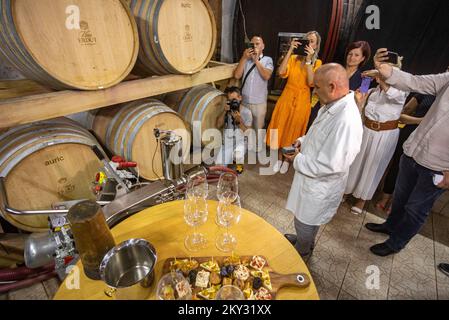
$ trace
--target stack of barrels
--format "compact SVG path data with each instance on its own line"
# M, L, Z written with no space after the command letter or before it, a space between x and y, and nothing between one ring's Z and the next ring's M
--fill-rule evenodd
M143 76L176 74L189 75L201 71L209 62L215 50L217 35L215 20L207 0L0 0L0 59L4 59L27 78L57 90L97 90L109 88L123 81L131 72ZM182 136L184 150L187 157L191 142L190 122L201 120L205 128L215 127L215 116L222 93L205 86L184 92L178 106L169 107L160 101L148 99L113 106L98 110L91 126L85 129L68 119L57 119L14 128L0 135L0 176L5 176L8 200L11 206L21 210L48 209L56 202L93 198L90 184L101 165L90 146L103 144L111 153L138 163L140 176L148 180L162 179L162 168L160 151L153 129L172 130ZM48 221L46 216L31 216L23 217L11 216L3 212L3 217L16 227L31 232L47 230ZM87 129L95 131L95 138Z

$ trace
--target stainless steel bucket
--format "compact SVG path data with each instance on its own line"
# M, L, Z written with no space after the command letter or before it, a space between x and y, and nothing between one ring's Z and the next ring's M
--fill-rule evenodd
M156 250L148 241L140 239L132 239L122 243L109 251L105 256L100 266L100 273L103 281L110 287L114 289L114 298L120 300L144 300L149 298L151 292L150 288L154 280L154 270L157 260Z

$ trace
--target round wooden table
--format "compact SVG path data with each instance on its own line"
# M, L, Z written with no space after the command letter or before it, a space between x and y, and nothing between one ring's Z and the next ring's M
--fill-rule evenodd
M215 216L218 202L209 200L209 216L206 224L198 228L198 231L204 234L209 242L207 248L193 254L188 252L184 246L184 239L186 235L192 232L192 228L186 225L183 216L183 201L175 201L147 209L127 219L111 230L117 244L127 240L139 238L144 239L153 244L156 249L158 259L155 269L155 281L150 289L152 293L150 298L154 300L158 280L161 278L163 265L166 259L176 257L216 257L229 255L218 250L215 246L215 237L224 230L215 225ZM246 210L242 210L242 215L239 223L229 229L237 237L238 242L235 254L242 256L262 255L266 257L271 268L276 272L281 274L304 273L310 276L311 283L307 289L291 288L282 288L275 298L279 300L318 300L319 296L314 283L307 267L292 245L271 225L256 215ZM74 283L72 279L68 287L64 281L53 299L59 300L106 300L111 299L103 293L107 287L105 283L88 279L84 274L81 262L77 262L80 272L79 289L71 289ZM71 274L69 278L73 279Z

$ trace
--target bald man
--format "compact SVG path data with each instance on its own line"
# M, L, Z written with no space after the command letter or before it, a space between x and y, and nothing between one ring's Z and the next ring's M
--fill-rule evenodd
M349 81L345 70L340 64L327 64L318 69L314 78L315 89L322 105L317 118L307 135L298 139L295 145L296 153L286 156L293 164L296 173L288 199L286 208L295 214L295 227L297 235L286 235L287 239L293 244L302 257L308 257L313 251L316 235L320 226L329 223L336 213L344 194L350 167L360 150L363 133L362 119L353 94L349 88Z
M264 129L267 110L268 84L273 72L274 66L272 58L264 55L265 44L261 36L253 36L251 43L254 48L249 48L245 50L234 73L235 78L242 81L242 85L241 89L243 98L243 104L251 111L253 118L253 122L252 127L258 132L259 141L265 141L265 136L263 131L257 131Z

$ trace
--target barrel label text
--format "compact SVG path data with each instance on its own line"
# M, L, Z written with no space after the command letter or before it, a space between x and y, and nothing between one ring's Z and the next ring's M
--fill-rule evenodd
M81 21L80 23L80 27L81 31L80 31L78 40L81 45L95 45L97 40L96 39L91 31L90 31L88 23L84 21Z
M49 166L55 164L56 164L65 160L63 156L59 156L55 158L50 160L45 161L45 166Z
M185 42L191 42L193 40L193 36L191 32L191 29L190 25L185 25L185 30L184 34L183 39Z
M75 191L75 185L67 178L62 178L60 179L59 179L57 187L57 192L60 197L63 197Z
M192 4L188 2L181 2L181 7L184 8L191 8L192 6Z

